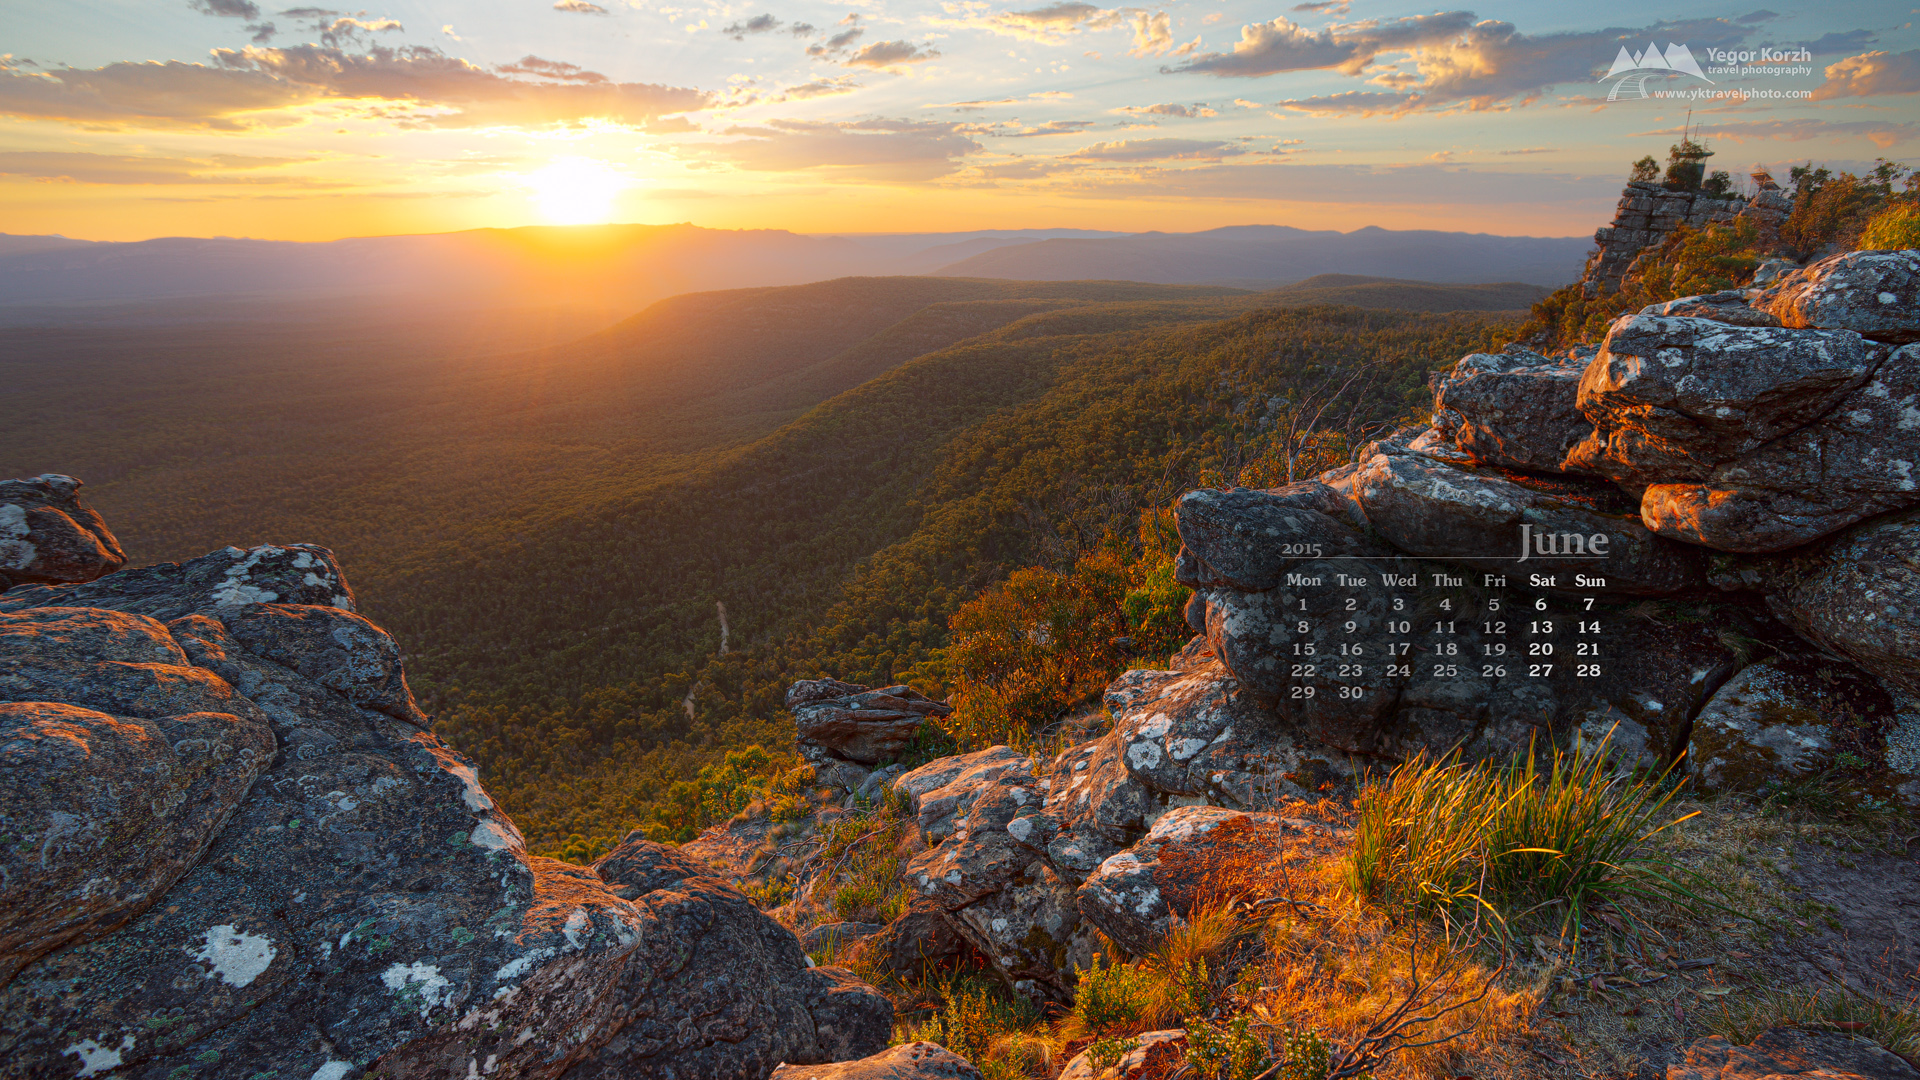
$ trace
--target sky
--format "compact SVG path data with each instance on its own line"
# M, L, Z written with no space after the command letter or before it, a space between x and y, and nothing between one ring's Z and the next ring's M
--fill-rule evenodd
M221 235L291 240L545 224L624 222L841 234L1052 228L1185 232L1246 223L1347 230L1368 226L1546 236L1581 235L1606 221L1632 159L1664 155L1689 121L1733 177L1811 160L1857 171L1881 157L1920 165L1920 6L1898 3L1507 2L1456 9L1369 0L1201 0L1108 9L1086 2L697 0L404 0L365 9L286 7L257 0L0 0L0 232L112 240Z

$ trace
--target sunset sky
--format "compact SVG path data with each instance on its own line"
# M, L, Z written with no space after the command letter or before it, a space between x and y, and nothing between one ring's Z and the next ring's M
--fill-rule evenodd
M1584 234L1606 217L1630 161L1675 141L1690 101L1606 96L1617 80L1600 81L1620 51L1685 44L1708 76L1655 76L1646 90L1802 94L1693 101L1695 123L1733 174L1812 159L1855 169L1881 156L1920 164L1920 34L1914 2L1846 4L1492 3L1461 11L1369 0L1288 3L1200 0L1135 7L859 0L699 4L696 0L403 0L363 10L276 7L261 0L0 0L0 230L118 241L175 234L297 239L551 223L616 221L823 232L941 231L1028 227L1185 231L1252 222L1346 229L1369 225L1535 235ZM1809 49L1806 74L1713 73L1708 50Z

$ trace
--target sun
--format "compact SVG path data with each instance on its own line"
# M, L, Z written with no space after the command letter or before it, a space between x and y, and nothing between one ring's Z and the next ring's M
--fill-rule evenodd
M627 186L626 179L605 162L589 158L570 157L557 159L527 177L534 199L545 219L554 224L599 224L609 220L616 199Z

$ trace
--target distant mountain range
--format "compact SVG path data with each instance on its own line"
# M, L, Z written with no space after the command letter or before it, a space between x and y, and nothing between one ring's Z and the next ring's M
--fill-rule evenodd
M385 236L307 243L226 238L167 238L125 243L0 234L0 307L141 302L179 298L321 299L358 297L466 304L564 305L625 313L665 296L695 291L805 283L847 276L926 275L1024 280L1114 280L1269 289L1328 272L1447 283L1510 282L1557 285L1576 277L1590 242L1585 238L1532 238L1367 228L1348 233L1249 225L1187 234L1117 234L1078 230L993 230L951 233L812 236L777 230L712 230L689 225L621 225L477 230L442 234Z

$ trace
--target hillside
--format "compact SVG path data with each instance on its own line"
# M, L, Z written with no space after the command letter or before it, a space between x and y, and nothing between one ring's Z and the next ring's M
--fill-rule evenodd
M137 564L190 557L227 544L317 540L337 551L371 615L403 633L416 686L450 738L477 756L537 847L554 847L571 832L615 837L675 780L731 747L791 744L778 694L797 672L884 681L943 644L947 615L983 585L1024 564L1060 565L1108 537L1130 537L1137 513L1206 475L1239 468L1262 419L1233 410L1275 396L1321 365L1384 357L1393 389L1370 405L1382 417L1401 413L1428 371L1485 342L1502 324L1481 316L1263 308L1275 299L1218 287L887 277L677 296L587 338L535 349L489 350L553 330L509 321L246 322L0 330L0 372L34 404L0 427L0 473L81 475ZM728 611L730 652L720 658L717 602ZM1415 290L1417 282L1325 287ZM1460 304L1448 286L1422 294Z
M1430 231L1392 231L1370 226L1350 233L1304 230L1282 226L1238 226L1190 234L1151 233L1099 239L1057 238L1001 247L947 265L938 272L943 275L1067 281L1095 277L1145 281L1282 285L1326 273L1376 276L1437 282L1520 281L1554 287L1575 276L1592 242L1586 237L1554 238L1511 237Z
M1430 282L1340 274L1321 274L1265 293L1266 302L1291 306L1326 304L1393 310L1438 311L1524 311L1550 294L1544 286L1517 282L1453 285L1443 285Z

